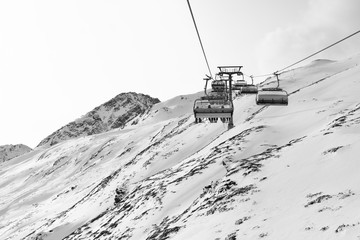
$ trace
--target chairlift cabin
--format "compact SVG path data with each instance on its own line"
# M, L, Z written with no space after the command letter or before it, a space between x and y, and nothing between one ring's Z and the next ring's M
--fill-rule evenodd
M195 100L193 108L195 120L196 123L199 123L206 119L207 119L212 123L214 123L217 122L219 118L223 123L228 122L232 119L233 112L234 110L232 102L228 100L210 100L199 99Z
M275 73L276 78L277 76L278 86L275 88L264 88L258 91L256 98L256 104L259 105L288 105L288 93L284 90L280 88L279 87L279 82L278 75L280 74Z

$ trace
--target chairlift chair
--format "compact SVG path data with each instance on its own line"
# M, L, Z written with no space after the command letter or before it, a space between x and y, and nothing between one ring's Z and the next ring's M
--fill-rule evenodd
M259 105L288 105L288 95L286 91L281 89L282 88L264 88L260 90L259 90L256 97L256 104Z
M211 123L214 123L218 121L219 118L224 123L230 121L232 117L234 109L233 106L232 102L228 100L211 100L197 99L194 103L193 110L194 112L195 122L198 123L202 122L204 119L208 119Z
M252 78L252 83L250 84L246 84L245 86L241 87L241 93L244 94L256 94L258 93L258 89L257 88L253 83L253 76L250 76L251 80Z
M251 84L249 84L243 87L241 87L241 94L257 94L258 92L258 90L256 86Z
M223 84L224 83L219 83L219 85L214 84L216 85L213 87L217 90L214 91L213 88L209 93L207 90L207 85L209 80L213 80L211 76L206 75L206 78L202 79L206 81L204 91L205 93L206 94L199 99L204 100L226 100L227 98L226 85L224 89ZM223 89L221 92L220 89Z
M229 81L229 77L225 75L222 75L218 73L215 75L215 79L212 82L212 90L216 92L221 92L228 91L229 87L227 83Z
M213 80L211 86L212 86L212 90L215 92L224 92L226 88L226 82L222 80Z
M284 90L280 88L279 87L279 80L278 75L280 74L274 73L277 78L277 80L278 84L276 88L264 88L258 91L256 98L256 104L259 105L288 105L288 93Z
M235 80L232 86L232 90L240 90L243 88L241 87L245 87L247 84L245 80Z
M210 91L209 93L206 93L206 95L201 97L201 100L227 100L228 96L227 92L223 91L223 92Z
M242 73L238 74L242 76L242 79L237 80L236 79L232 85L232 90L241 90L241 88L247 85L246 80L245 82L244 75Z

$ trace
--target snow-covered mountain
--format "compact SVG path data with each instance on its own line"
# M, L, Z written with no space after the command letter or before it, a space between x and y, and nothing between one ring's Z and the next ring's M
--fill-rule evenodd
M9 144L11 145L4 145L0 146L0 162L8 161L9 160L13 158L17 157L21 155L29 152L33 150L31 148L27 146L22 144L17 144L13 145Z
M80 118L64 126L41 141L38 146L46 145L46 144L51 146L58 143L58 142L82 136L87 136L102 133L117 128L122 128L130 121L149 110L152 106L160 101L159 99L150 97L150 96L144 94L140 94L132 92L122 93L107 102L97 107Z
M70 139L48 147L42 146L27 154L0 164L0 235L4 240L23 239L136 239L273 239L360 239L360 163L359 159L360 143L360 54L351 58L336 62L321 60L280 75L281 85L289 94L289 106L256 106L254 95L239 96L235 99L234 128L228 130L226 124L206 122L195 124L192 112L193 101L203 93L176 97L154 105L151 110L135 119L136 125L128 124L124 127L98 134ZM269 78L262 86L276 86L275 78Z

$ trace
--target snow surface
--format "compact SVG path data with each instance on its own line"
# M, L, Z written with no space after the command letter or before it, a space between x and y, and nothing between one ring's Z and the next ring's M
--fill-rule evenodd
M340 61L317 60L304 67L292 70L280 75L281 87L290 94L288 106L256 106L255 95L238 96L235 100L234 128L227 130L227 125L220 122L215 124L207 122L195 124L192 112L193 101L203 93L176 97L153 106L152 110L133 120L136 125L128 124L125 128L94 135L71 139L50 147L39 147L30 153L0 164L0 239L220 239L360 239L360 164L358 155L360 151L360 66L360 54L351 58ZM275 77L262 83L262 87L276 87Z

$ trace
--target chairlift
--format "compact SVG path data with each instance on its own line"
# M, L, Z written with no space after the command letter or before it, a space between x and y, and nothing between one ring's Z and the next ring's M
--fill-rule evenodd
M216 123L219 119L224 123L228 122L231 120L233 113L234 110L232 102L228 100L213 100L197 99L194 103L193 109L196 123L199 123L206 119L207 119L212 123Z
M233 116L234 108L232 100L231 89L232 75L243 75L240 71L242 66L225 66L223 67L218 67L220 71L215 77L215 80L213 80L212 85L213 90L209 94L206 92L207 82L212 79L210 77L206 78L205 92L205 96L195 100L194 103L193 110L195 119L195 123L199 123L207 119L212 123L216 123L220 119L224 123L228 123L228 129L234 127L233 120ZM229 90L227 89L228 87L227 82L229 82ZM220 82L224 82L226 84L223 84ZM221 83L221 84L217 85L217 83Z
M245 86L241 87L241 94L256 94L258 93L258 89L257 88L253 83L253 76L250 76L250 77L252 81L252 83L250 84L246 84Z
M211 86L212 86L212 90L215 92L224 92L226 88L226 82L222 80L213 80Z
M247 84L244 78L243 72L242 74L241 71L239 75L243 76L242 77L242 79L237 80L236 79L232 85L232 90L241 90L241 88Z
M201 97L201 100L227 100L228 96L227 92L225 91L221 92L211 91L210 92L206 94L207 95Z
M277 84L278 84L276 88L263 88L258 91L256 98L256 104L259 105L288 105L288 93L284 90L278 87L280 86L279 82L278 73L274 73L277 79Z
M226 81L228 80L224 78L224 77L217 74L215 75L215 79L213 80L211 85L212 87L213 92L225 92L227 90L227 86Z
M227 91L219 91L220 88L223 88L223 86L219 87L220 86L215 86L216 90L215 92L213 89L209 92L207 92L207 88L208 82L209 80L213 80L211 79L213 78L207 75L206 74L206 78L202 79L206 81L204 91L205 93L206 94L199 99L204 100L227 100ZM226 90L226 85L225 88Z

